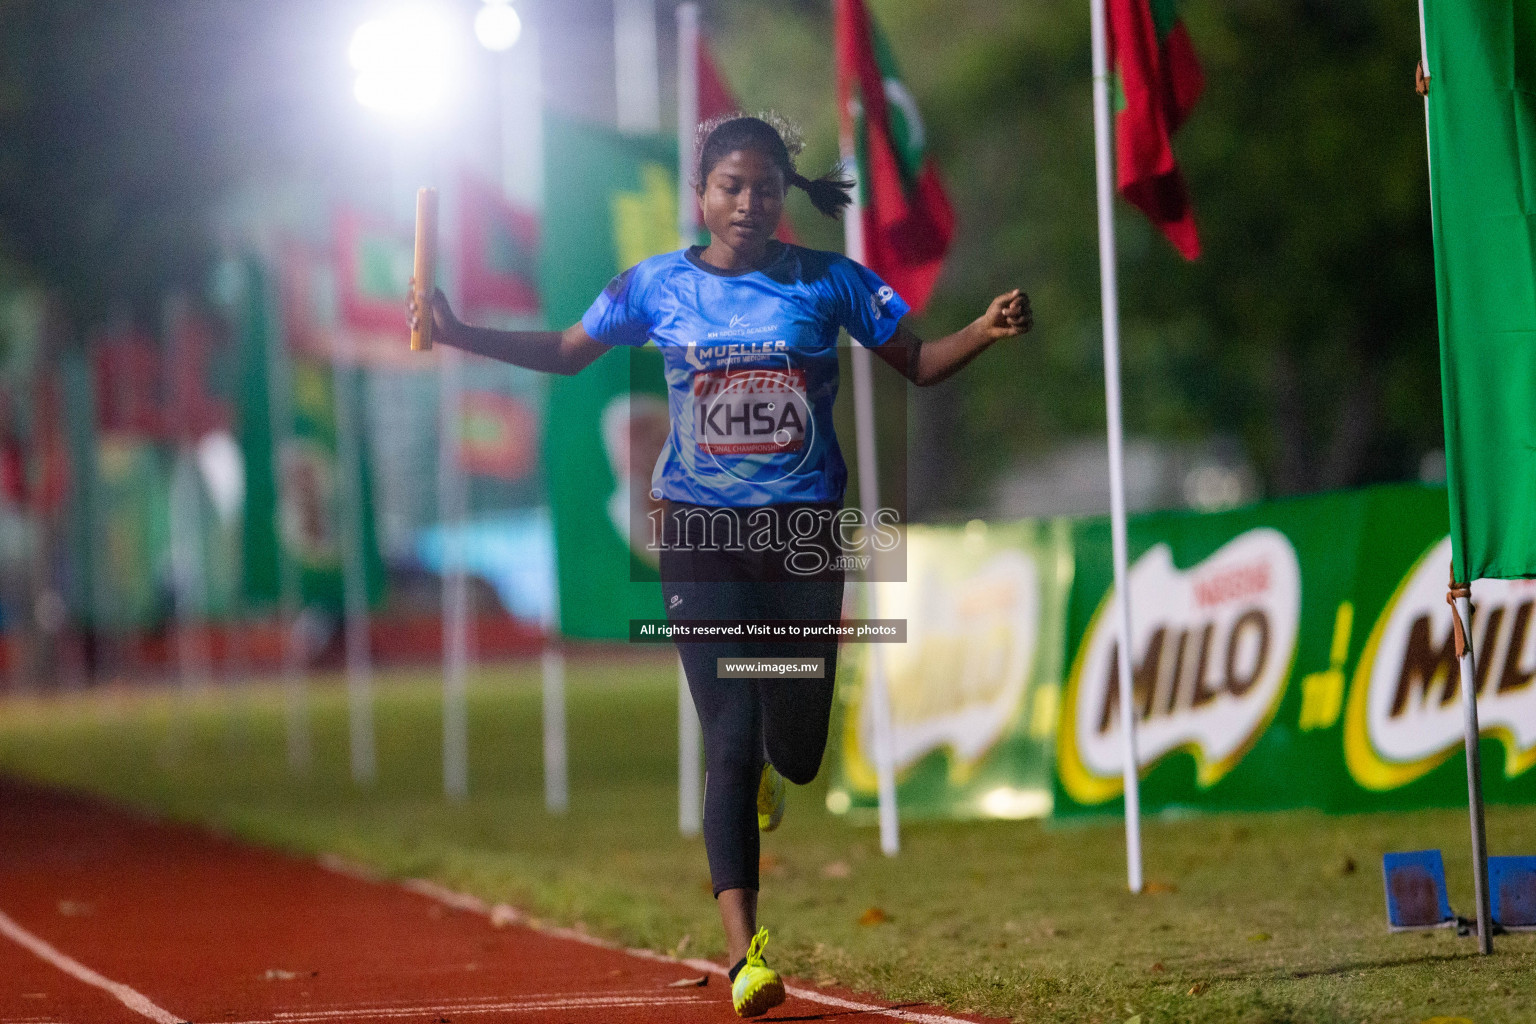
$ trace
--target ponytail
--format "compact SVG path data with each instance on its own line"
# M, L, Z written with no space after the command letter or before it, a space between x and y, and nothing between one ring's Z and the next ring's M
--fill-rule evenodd
M851 204L854 182L835 169L813 180L808 179L796 171L794 161L804 147L801 133L795 125L772 111L755 116L734 112L707 120L696 128L695 147L697 161L692 171L692 182L696 190L701 191L712 167L729 152L740 149L754 149L766 154L783 172L786 184L803 190L819 213L838 220L843 210Z
M852 204L855 182L835 168L815 179L808 179L796 172L790 172L787 183L804 191L817 212L834 219L840 219L845 208Z

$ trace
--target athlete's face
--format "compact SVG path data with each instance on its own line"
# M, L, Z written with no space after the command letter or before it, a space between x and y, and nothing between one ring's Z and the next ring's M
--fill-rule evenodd
M740 256L751 260L762 253L777 228L782 213L786 189L784 173L768 156L754 149L731 151L711 168L701 187L700 200L703 220L715 243L722 244Z

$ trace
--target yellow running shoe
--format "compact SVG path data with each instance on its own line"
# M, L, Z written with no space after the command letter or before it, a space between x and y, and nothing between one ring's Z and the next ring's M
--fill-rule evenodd
M744 966L737 974L732 985L733 1004L738 1017L747 1018L759 1016L782 1003L786 999L783 983L777 972L766 966L762 957L762 951L769 939L767 928L760 928L751 941Z
M766 832L775 830L780 824L784 813L786 801L786 782L771 763L765 763L761 776L757 800L758 823L760 831Z

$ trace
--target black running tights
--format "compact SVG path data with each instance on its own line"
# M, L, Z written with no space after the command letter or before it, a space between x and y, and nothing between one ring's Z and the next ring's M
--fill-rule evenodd
M759 888L759 836L756 814L756 795L765 759L789 782L804 785L816 778L825 750L836 669L837 641L828 640L776 643L731 640L677 644L702 729L706 768L703 831L714 894L733 888ZM840 571L807 580L787 580L763 569L755 556L707 551L661 551L662 588L670 619L839 621L844 587ZM823 658L824 678L722 678L717 670L717 658ZM734 563L722 574L722 563Z

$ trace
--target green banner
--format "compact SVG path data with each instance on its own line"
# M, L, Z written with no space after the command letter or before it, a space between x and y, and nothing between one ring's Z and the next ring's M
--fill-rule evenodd
M277 526L277 476L273 449L270 385L271 354L277 344L276 295L272 276L256 257L244 257L229 275L239 286L231 288L232 311L236 324L240 387L237 397L238 438L244 470L244 497L241 562L245 600L256 607L275 605L279 599L281 571Z
M636 553L644 529L654 452L648 462L638 440L655 435L659 416L664 438L666 410L660 360L652 350L608 353L575 377L552 377L545 417L545 462L556 540L561 633L582 638L627 638L629 619L663 617L656 569ZM546 200L541 288L548 322L557 330L576 322L613 276L649 256L678 248L676 206L676 145L670 138L623 136L611 130L546 114L546 180L553 183Z
M170 482L167 464L156 443L133 435L101 435L96 453L93 572L91 583L95 625L111 631L145 628L163 621L170 611L168 583L170 552L169 505Z
M340 608L343 596L339 474L343 470L337 456L337 376L343 381L355 424L363 424L357 371L347 368L337 375L328 360L288 352L275 317L272 275L253 257L243 267L239 333L239 362L242 385L238 399L239 439L245 470L245 501L242 536L242 565L245 599L254 605L273 604L280 598L282 558L292 559L304 601ZM364 562L370 599L376 602L382 597L385 575L377 541L370 472L363 435L359 427ZM275 410L287 428L275 446L272 425ZM284 389L273 402L274 385Z
M343 580L340 465L337 455L335 396L330 365L314 357L292 355L289 364L292 428L280 444L281 480L279 521L284 552L293 559L300 575L301 592L305 600L340 608L343 591Z
M841 652L857 666L857 681L841 686L842 725L835 777L826 800L831 811L865 817L877 806L874 729L866 685L871 659L881 657L890 692L899 807L903 815L1006 818L1035 817L1050 813L1052 742L1063 657L1067 600L1072 574L1070 522L1056 521L987 525L977 522L963 528L910 527L906 536L907 583L876 583L874 606L863 613L907 620L907 643L848 645Z
M1272 503L1221 514L1172 513L1143 517L1131 522L1132 659L1143 809L1255 810L1305 806L1347 811L1459 805L1466 799L1459 683L1445 592L1450 563L1443 489L1394 486ZM1077 528L1068 642L1072 652L1058 726L1055 813L1120 812L1122 762L1108 524L1088 520ZM1490 802L1536 801L1536 632L1528 629L1536 598L1536 582L1484 580L1474 586L1485 793Z
M1451 558L1444 489L1397 485L1269 503L1221 513L1160 513L1130 522L1133 695L1144 810L1248 811L1300 807L1356 811L1463 805L1466 798L1460 688L1445 587ZM900 810L907 816L991 817L1122 813L1122 752L1109 523L1089 519L945 529L912 527L908 536L910 584L881 584L879 615L908 620L908 644L847 646L860 678L847 688L830 810L866 812L875 806L873 725L864 695L869 658L882 656L890 683ZM1485 796L1491 802L1536 802L1536 580L1481 579L1472 586ZM1030 669L1021 684L1016 653L1028 649Z
M1451 526L1458 580L1536 576L1536 416L1536 253L1536 0L1423 0L1430 82L1428 97L1431 187Z

